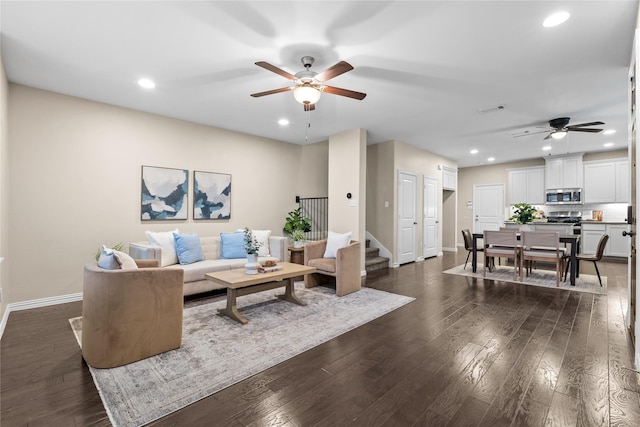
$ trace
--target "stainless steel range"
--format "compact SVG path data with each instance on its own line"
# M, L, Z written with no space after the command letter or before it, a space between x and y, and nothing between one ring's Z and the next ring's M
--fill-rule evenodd
M547 223L565 223L574 225L573 230L574 234L581 234L582 211L555 211L551 212L547 215Z

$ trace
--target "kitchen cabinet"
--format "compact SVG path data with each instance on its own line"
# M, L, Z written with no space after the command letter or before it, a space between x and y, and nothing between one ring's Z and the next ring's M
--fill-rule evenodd
M508 172L509 198L509 203L512 205L519 203L528 203L532 205L539 205L545 203L545 187L544 183L545 175L545 167L533 167L531 168L510 169Z
M623 236L622 232L627 230L627 224L619 223L614 224L598 223L583 223L581 233L581 253L590 254L595 254L600 237L605 233L609 235L609 240L605 248L604 256L619 257L627 257L629 253L629 241L628 237Z
M601 223L594 224L590 223L583 223L581 231L581 248L580 252L586 254L596 254L597 246L601 236L606 233L606 225Z
M458 170L446 167L443 167L442 177L443 183L443 190L456 191L457 175L457 171Z
M627 159L587 162L584 163L584 199L585 203L625 203L629 201L630 188L629 177L629 163Z
M609 240L605 249L604 255L607 256L628 257L629 253L629 238L621 234L628 229L628 224L606 224L606 232L609 236Z
M583 188L583 172L582 155L572 156L550 157L545 158L545 185L546 189L579 188Z

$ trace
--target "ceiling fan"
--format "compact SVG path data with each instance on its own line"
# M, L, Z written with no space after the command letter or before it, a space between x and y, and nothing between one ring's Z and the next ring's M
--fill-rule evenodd
M327 85L324 83L327 81L353 69L351 65L345 61L341 61L318 74L310 69L315 59L310 56L302 56L301 61L305 69L293 75L273 65L263 61L256 62L255 64L267 70L280 75L294 82L293 86L276 89L268 91L251 94L252 97L260 97L282 92L293 91L295 99L303 105L305 111L310 111L315 109L315 104L319 99L322 92L338 95L360 100L365 98L367 94L350 90Z
M590 128L593 126L603 125L606 123L599 121L570 125L569 126L570 119L569 117L563 117L559 118L553 119L548 122L551 129L535 132L524 131L524 133L512 136L518 137L541 133L550 132L544 139L545 140L552 138L557 140L565 137L568 132L582 132L597 133L602 131L604 129Z

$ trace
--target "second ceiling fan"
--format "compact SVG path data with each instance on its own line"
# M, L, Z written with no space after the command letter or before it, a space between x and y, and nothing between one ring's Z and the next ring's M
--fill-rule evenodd
M552 129L548 135L543 139L546 140L551 138L556 139L562 139L569 132L582 132L597 133L602 131L603 129L590 128L594 126L604 125L606 123L599 121L570 125L569 126L570 119L568 116L549 120L549 125Z
M310 56L303 56L301 61L305 69L293 75L273 65L263 61L256 62L255 64L261 67L284 77L294 82L294 86L287 87L251 94L252 97L259 97L293 90L295 99L303 105L305 111L315 110L315 104L319 99L322 92L348 97L354 99L361 100L365 98L367 94L350 90L327 85L324 82L345 73L353 69L351 65L345 61L341 61L318 74L310 69L315 59Z

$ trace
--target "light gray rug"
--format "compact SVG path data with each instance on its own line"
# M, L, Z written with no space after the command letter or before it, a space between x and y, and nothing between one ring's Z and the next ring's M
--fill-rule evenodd
M533 270L528 278L525 273L521 282L518 278L514 280L512 266L498 266L492 273L487 270L486 279L510 282L557 289L555 271L547 270L539 268ZM598 294L607 294L607 278L602 275L602 288L596 275L590 275L581 273L576 280L576 286L571 286L568 277L566 282L560 281L560 289L570 290ZM463 269L464 264L445 271L443 273L473 277L483 279L483 264L479 263L476 273L473 273L470 264L467 265L467 269Z
M309 305L301 306L276 299L274 295L283 293L282 288L237 298L239 310L250 322L245 326L217 314L217 309L225 306L225 300L190 306L184 310L182 347L132 364L110 369L89 368L112 423L116 426L140 426L157 419L225 388L394 310L414 300L412 298L367 288L340 298L335 295L335 290L323 287L305 289L302 282L297 282L296 294ZM73 318L70 322L77 339L81 343L81 318Z

